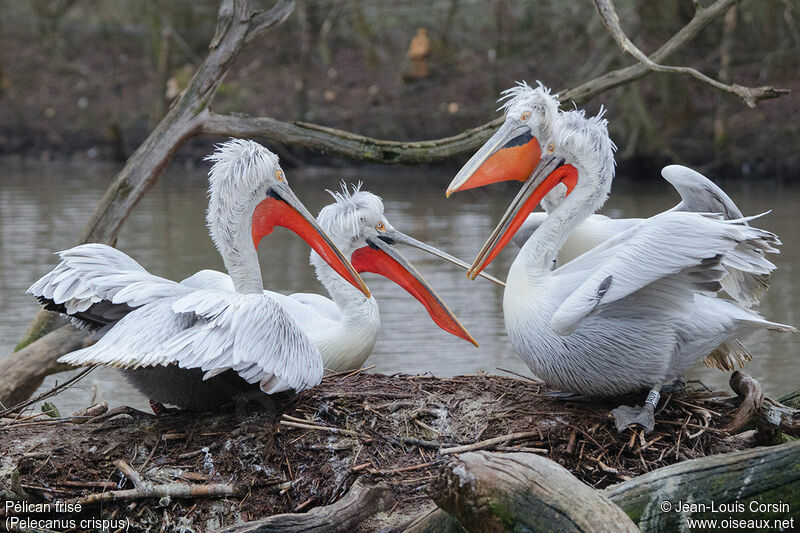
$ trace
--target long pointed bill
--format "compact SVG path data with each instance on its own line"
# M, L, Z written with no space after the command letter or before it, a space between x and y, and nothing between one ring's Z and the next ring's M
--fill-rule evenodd
M434 290L410 262L406 259L390 244L380 239L367 238L368 246L362 247L353 252L351 260L354 267L360 272L370 272L380 274L398 284L424 305L433 320L439 327L452 334L468 341L478 347L478 344Z
M473 280L499 253L507 244L522 225L528 216L548 192L559 183L565 183L568 195L577 183L577 171L573 165L564 165L563 160L548 155L539 164L530 179L526 181L517 195L512 202L489 238L481 249L468 272L468 276Z
M382 239L389 239L389 244L400 243L408 245L424 251L460 267L465 270L469 270L471 265L447 253L396 230L390 228ZM505 287L505 283L485 272L480 272L480 276L500 286Z
M254 246L257 248L262 238L272 232L275 226L285 227L299 236L313 249L342 277L368 297L372 294L356 270L319 226L314 218L286 184L280 183L271 186L269 195L257 205L252 218L252 234Z
M494 183L512 180L525 181L535 169L541 158L541 149L537 138L532 136L527 126L513 119L508 119L500 128L469 160L458 173L449 186L446 192L447 198L453 193Z

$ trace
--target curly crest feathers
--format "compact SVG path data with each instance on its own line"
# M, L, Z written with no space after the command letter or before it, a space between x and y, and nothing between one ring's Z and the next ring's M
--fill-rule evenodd
M321 227L332 236L355 238L360 236L362 227L366 225L372 226L382 219L384 210L382 199L373 193L361 190L362 182L349 187L343 180L339 191L326 191L334 198L335 202L323 208L320 212L317 219Z
M265 192L267 185L279 167L278 156L254 141L242 139L231 139L215 146L215 151L204 159L213 163L209 173L209 203L207 213L207 223L213 241L219 249L232 241L234 233L244 226L242 222L247 212L254 207L254 198Z

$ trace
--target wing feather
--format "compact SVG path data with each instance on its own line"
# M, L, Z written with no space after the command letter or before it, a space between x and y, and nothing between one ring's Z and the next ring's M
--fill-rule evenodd
M775 266L764 258L762 251L774 251L779 242L775 234L746 225L748 219L724 220L718 215L668 211L645 220L635 227L585 254L571 263L555 271L575 271L584 268L592 272L561 304L552 318L551 327L559 335L569 335L587 315L597 308L625 298L650 285L654 296L669 297L674 305L691 298L694 292L713 293L721 289L720 281L727 275L726 261L732 257L742 271L750 273L769 273Z

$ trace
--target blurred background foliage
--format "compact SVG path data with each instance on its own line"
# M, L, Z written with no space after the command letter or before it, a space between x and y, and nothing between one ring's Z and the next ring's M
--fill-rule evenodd
M567 88L634 61L621 53L606 32L590 0L433 0L429 1L329 0L298 0L295 11L284 25L248 46L235 63L214 102L213 109L314 122L381 138L410 141L452 135L496 117L498 93L518 80L541 81L555 90ZM218 2L182 0L0 0L0 153L18 153L44 158L124 158L140 143L182 89L205 54L215 26ZM665 162L682 162L719 174L792 176L800 161L800 0L753 0L741 2L665 63L692 66L723 81L792 89L795 93L748 108L739 100L681 75L653 75L595 98L586 108L606 107L621 162L650 171ZM652 52L692 18L693 1L617 0L616 5L625 31L644 52ZM293 150L296 160L321 157Z

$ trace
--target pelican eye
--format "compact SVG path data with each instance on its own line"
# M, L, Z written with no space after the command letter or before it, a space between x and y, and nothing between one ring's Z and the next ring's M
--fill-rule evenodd
M278 169L276 170L275 171L275 178L279 181L283 182L285 178L284 175L283 171L279 169Z
M378 222L375 227L377 230L382 232L386 231L386 227L385 226L382 222Z
M546 147L546 149L548 153L552 153L555 151L556 147L554 142L550 142Z
M521 121L525 121L529 120L531 116L531 112L527 111L525 112L523 112L520 118Z

